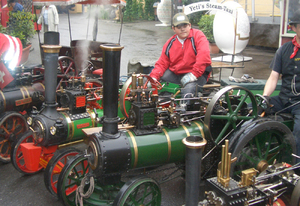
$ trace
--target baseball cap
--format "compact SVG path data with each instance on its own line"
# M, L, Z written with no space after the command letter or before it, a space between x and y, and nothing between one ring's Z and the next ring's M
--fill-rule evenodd
M173 20L173 24L174 26L178 26L180 24L185 23L189 24L190 23L188 17L183 13L178 13L174 15Z
M293 15L290 19L289 23L290 25L293 24L300 24L300 10L296 10L298 11L295 11Z

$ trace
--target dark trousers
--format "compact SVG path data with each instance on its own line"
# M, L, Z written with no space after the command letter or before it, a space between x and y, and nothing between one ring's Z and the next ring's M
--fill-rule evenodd
M207 82L207 78L203 76L200 77L196 80L198 81L187 83L181 90L181 96L182 98L187 97L185 98L191 97L198 96L197 92L202 92L202 86L206 84ZM177 75L168 69L167 69L164 74L161 78L162 81L169 82L177 84L181 84L181 78L186 74L181 75ZM197 86L198 84L198 88Z
M273 113L280 111L284 113L290 113L293 115L294 119L293 135L296 141L297 155L300 156L300 103L286 109L283 108L285 108L291 105L292 104L283 104L279 96L275 96L270 98L270 104L274 106L271 108L271 112L275 112ZM300 162L299 158L298 160L297 158L297 162ZM284 111L281 111L282 110Z

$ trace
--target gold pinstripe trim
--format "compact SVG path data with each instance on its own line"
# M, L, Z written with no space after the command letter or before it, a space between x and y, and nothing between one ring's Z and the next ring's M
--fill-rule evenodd
M30 93L29 93L27 88L26 87L22 87L24 88L24 92L26 92L28 97L29 99L30 97ZM25 110L26 106L24 103L24 108Z
M171 144L170 137L166 130L163 128L162 129L162 130L165 134L167 140L168 146L168 155L167 162L169 162L171 154Z
M195 122L194 122L197 126L198 127L203 138L205 139L205 135L203 129L199 123Z
M58 146L59 149L70 145L75 145L75 144L83 142L83 139L75 141L74 141L67 143L59 145Z
M21 86L20 91L23 97L23 99L25 99L25 95L23 91L23 86L22 88Z
M22 94L24 100L26 97L24 91L23 92L24 87L21 87L20 90L21 94ZM22 105L23 110L25 110L25 104Z
M92 125L92 127L96 127L96 123L95 118L96 120L96 116L95 112L89 109L87 109L87 111L89 114L91 119Z
M43 88L45 91L45 87L44 84L40 83L39 83Z
M27 88L23 86L24 91L26 92L28 97L30 97L30 95Z
M183 125L182 126L182 127L185 131L188 137L189 135L190 137L190 134L187 128Z
M67 138L68 141L70 141L74 135L74 124L71 120L68 114L64 112L61 113L65 116L68 126L69 130L69 134Z
M133 144L135 157L134 164L133 168L136 168L138 160L138 150L136 140L134 136L130 130L127 130L127 131L131 138Z
M2 91L0 91L0 93L3 99L4 111L6 110L6 100L4 95Z

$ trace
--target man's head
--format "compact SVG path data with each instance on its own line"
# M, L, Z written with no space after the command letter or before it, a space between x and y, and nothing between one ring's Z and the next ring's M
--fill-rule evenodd
M17 0L10 0L9 3L10 6L14 7L17 2Z
M297 36L298 34L300 39L300 10L296 10L298 11L295 11L293 15L290 19L289 23L291 26L293 31L296 32Z
M190 33L191 25L187 16L183 13L178 13L174 15L173 20L173 25L172 27L174 31L178 36L180 39L184 39L188 37L189 33Z

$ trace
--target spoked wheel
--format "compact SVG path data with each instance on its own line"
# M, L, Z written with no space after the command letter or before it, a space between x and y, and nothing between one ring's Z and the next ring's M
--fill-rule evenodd
M292 193L291 200L291 205L296 206L300 206L300 182L298 179L298 182L296 184Z
M52 194L56 196L57 194L57 182L60 174L63 168L66 164L69 159L80 153L80 150L71 147L69 148L64 148L56 151L52 158L51 159L48 163L44 173L44 182L46 187L49 191Z
M17 140L12 148L11 155L11 160L14 167L20 172L26 174L34 174L42 170L43 169L42 165L39 165L37 170L33 171L27 168L25 162L24 158L20 145L21 143L25 143L34 142L33 133L31 130L29 130L23 134L23 136L19 137L21 138Z
M216 93L210 102L206 111L204 121L211 133L211 135L216 144L218 143L232 131L237 129L238 125L243 121L249 120L257 117L257 107L255 99L252 93L248 89L238 86L227 86ZM252 104L252 112L246 107L249 100Z
M88 172L90 168L88 162L87 158L82 155L83 154L78 154L73 158L69 160L62 170L59 177L57 187L57 194L59 198L63 201L64 205L70 205L74 206L76 205L75 200L76 202L76 190L78 186L80 186L82 180Z
M237 161L232 164L231 174L236 177L240 175L242 170L253 168L257 169L260 173L263 171L276 160L276 162L284 162L294 165L295 159L291 154L296 152L296 144L294 139L292 133L288 127L280 122L267 119L264 121L256 121L243 127L233 135L233 139L238 140L229 144L229 150L232 154L232 158L237 157Z
M77 77L78 75L75 67L75 63L73 59L67 56L60 56L58 59L58 72L57 76L59 80L58 84L56 89L59 89L60 87L61 82L66 81L70 78L73 77Z
M133 179L129 181L122 187L117 196L113 204L113 206L135 206L146 205L157 206L161 205L161 193L160 188L157 182L154 180L150 178L144 176L140 176Z
M131 105L128 100L130 99L130 95L133 95L129 93L132 86L132 77L130 77L124 84L121 91L120 96L120 109L125 118L128 118L129 116L128 112L129 114L130 105ZM143 77L144 81L143 86L144 89L147 88L147 85L149 81L154 89L153 94L158 94L158 89L154 81L150 76L142 74L143 75L137 75L137 77Z
M12 143L17 140L18 136L28 130L28 126L27 126L25 118L21 114L14 112L6 112L8 113L3 113L0 118L0 161L6 163L10 162L11 158L10 159L11 148Z
M84 184L82 189L79 189L79 193L83 190L82 192L89 197L83 198L84 205L111 205L120 189L124 184L120 182L113 185L102 185L96 182L98 181L94 179L88 173L90 169L87 158L83 154L79 154L69 160L62 170L58 180L57 189L57 194L60 200L67 206L76 206L76 191L78 187Z

